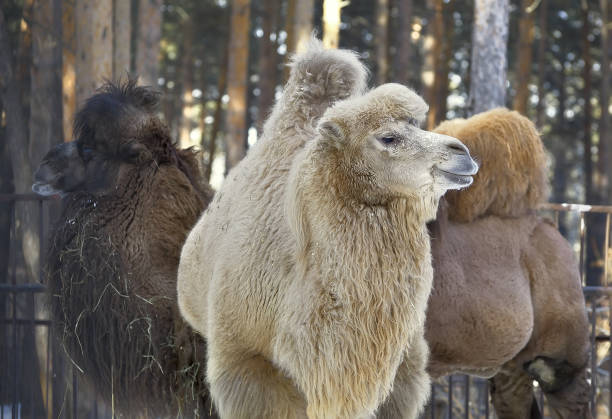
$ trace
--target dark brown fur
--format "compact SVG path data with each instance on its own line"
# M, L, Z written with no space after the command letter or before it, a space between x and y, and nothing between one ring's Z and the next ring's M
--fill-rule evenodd
M71 183L73 189L66 191L52 184L48 187L64 194L64 209L54 231L47 261L52 312L59 328L59 336L67 354L99 393L109 401L113 399L117 410L126 417L151 414L192 417L207 416L210 408L205 381L205 341L190 329L179 315L176 299L176 274L181 248L187 234L212 197L209 187L199 184L200 172L193 151L176 149L165 126L153 113L157 99L154 93L130 81L122 86L108 85L89 100L77 116L75 126L76 150L71 156L82 164L83 179ZM37 175L38 184L65 176L52 176L68 166L56 167L59 161L51 156L44 159Z

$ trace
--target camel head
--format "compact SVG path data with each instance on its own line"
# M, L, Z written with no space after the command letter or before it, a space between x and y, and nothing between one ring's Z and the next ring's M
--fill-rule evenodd
M336 161L351 178L346 180L356 197L363 202L374 204L384 202L390 197L424 198L436 206L439 199L447 190L465 188L471 184L479 166L471 158L467 148L458 140L452 137L419 129L428 109L422 98L408 88L398 84L385 84L360 97L339 102L325 113L318 126L321 144L331 149L341 150Z
M130 168L176 160L176 150L171 140L167 129L155 114L158 101L158 93L149 88L136 86L136 80L131 79L122 84L108 83L87 100L75 117L74 132L75 140L55 146L44 157L35 174L35 182L32 188L34 192L44 195L66 194L80 191L96 194L102 194L113 189L120 181L126 181L133 173Z

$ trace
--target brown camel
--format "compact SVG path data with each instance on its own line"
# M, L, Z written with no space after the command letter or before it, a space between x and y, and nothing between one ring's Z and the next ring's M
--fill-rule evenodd
M47 274L52 312L60 342L72 362L98 393L114 405L117 413L126 417L149 416L195 417L208 415L205 375L206 353L204 340L189 328L178 313L176 297L176 274L181 246L188 232L211 198L212 191L200 182L201 174L193 151L176 149L165 125L155 115L158 96L152 89L136 86L133 79L121 85L108 84L87 100L75 119L75 140L55 147L46 155L36 173L33 190L44 195L59 194L63 195L63 212L54 229L47 261Z
M589 353L589 330L578 267L572 249L552 224L536 215L534 209L547 197L546 164L544 150L539 136L531 121L515 112L497 108L468 119L445 122L436 131L457 137L466 144L481 166L472 186L465 190L448 192L448 207L442 205L437 220L430 225L434 271L434 284L427 312L427 338L431 351L429 371L433 377L459 372L491 377L493 403L499 418L531 418L534 404L532 381L537 380L545 394L555 418L590 418L588 405L589 389L586 370Z

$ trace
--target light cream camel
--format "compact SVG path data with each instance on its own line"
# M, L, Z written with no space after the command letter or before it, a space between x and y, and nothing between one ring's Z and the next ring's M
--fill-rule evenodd
M342 51L325 51L315 44L307 53L296 58L288 84L265 127L262 138L241 163L231 171L221 190L190 234L182 251L178 277L178 304L185 319L208 339L208 377L212 398L222 418L359 418L372 416L394 387L400 395L392 407L399 406L403 417L415 417L429 395L429 379L426 373L427 347L423 337L426 305L432 279L429 238L425 223L435 216L438 200L446 190L468 186L477 167L464 146L456 139L419 130L427 108L419 95L400 85L385 85L361 95L366 73L353 54Z

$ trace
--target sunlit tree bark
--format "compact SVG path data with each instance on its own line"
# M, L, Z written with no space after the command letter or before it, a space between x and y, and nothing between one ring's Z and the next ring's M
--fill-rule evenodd
M297 52L295 53L303 52L306 48L310 38L313 29L314 9L314 0L296 0L295 7L293 27L293 39L294 45L291 46L291 52Z
M349 1L343 0L324 0L323 5L323 43L326 48L338 48L339 42L339 35L341 19L341 9L345 6L349 4Z
M471 113L479 113L500 106L505 106L506 90L506 75L507 61L506 56L507 46L509 11L509 0L475 0L475 16L473 32L470 95Z
M139 0L138 5L136 51L136 61L135 69L140 78L140 82L145 85L157 86L159 59L159 47L161 36L161 12L162 0Z
M394 69L395 80L400 83L408 83L411 67L411 63L410 61L412 38L411 40L412 30L412 14L413 0L399 0L398 9L398 34L397 51L395 56Z
M532 54L532 49L534 34L534 24L535 8L531 8L533 0L521 0L520 11L519 30L517 48L516 87L516 95L514 99L513 108L522 114L526 116L529 94L529 85L531 72Z
M277 72L278 58L276 38L272 39L271 36L276 32L278 12L280 5L280 0L266 0L263 2L262 21L263 37L262 35L261 44L259 62L259 74L260 78L259 85L260 91L258 103L257 126L259 133L274 101L275 89L277 81Z
M129 72L130 68L131 40L131 1L125 0L113 0L113 79L125 78Z
M541 129L544 123L544 99L545 93L543 85L546 75L546 58L545 58L547 46L548 30L548 0L541 0L539 7L539 35L540 35L538 43L538 102L536 108L536 114L537 126Z
M599 125L598 162L598 188L600 191L602 203L609 204L612 197L612 137L609 132L610 124L609 100L610 90L610 73L609 36L612 30L609 28L608 5L608 0L600 0L602 23L601 43L602 57L601 93L600 98L601 114Z
M229 96L229 100L226 117L226 171L228 171L238 163L244 156L246 152L246 139L247 129L246 125L247 101L247 74L249 47L250 2L246 0L233 0L231 4L230 41L229 39L228 75L227 92Z
M76 47L75 24L75 6L73 2L64 1L62 5L62 37L63 41L62 58L62 89L63 93L62 97L63 109L63 133L65 141L70 141L72 136L72 128L74 115L76 111L76 87L75 58Z
M102 84L104 80L112 77L113 61L112 0L77 0L75 12L76 32L76 60L75 64L76 82L76 101L78 107Z
M389 0L377 0L376 5L375 34L376 44L375 42L376 65L376 80L378 85L385 83L388 78L388 36L389 14Z

